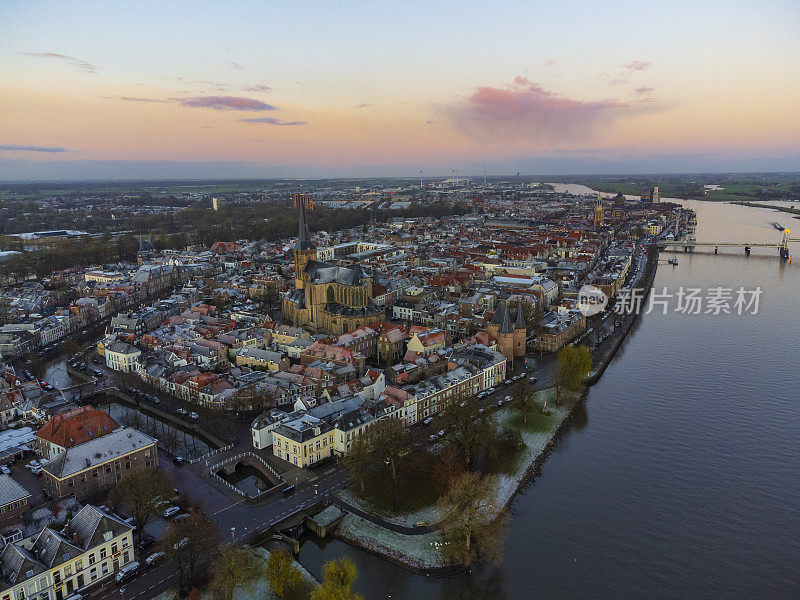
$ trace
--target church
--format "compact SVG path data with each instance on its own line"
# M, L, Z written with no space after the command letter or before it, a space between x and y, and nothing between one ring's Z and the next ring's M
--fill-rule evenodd
M317 250L312 240L306 220L306 205L312 201L308 195L295 194L299 212L299 228L298 239L294 247L295 289L287 293L282 302L283 317L288 322L315 332L339 334L348 332L373 322L385 320L385 310L372 302L372 281L359 266L341 266L317 260Z

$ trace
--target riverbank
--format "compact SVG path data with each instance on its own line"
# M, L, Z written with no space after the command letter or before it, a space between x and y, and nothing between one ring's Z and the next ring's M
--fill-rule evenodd
M366 514L367 518L349 514L334 535L344 542L367 551L414 572L430 574L445 574L458 568L444 561L435 543L439 531L429 531L441 524L442 516L437 506L432 505L408 514L391 514L374 506L347 490L342 490L337 494L341 500ZM549 387L538 391L535 400L542 404L546 402L553 418L547 431L530 431L512 424L517 411L509 407L500 408L496 413L499 424L519 429L525 446L517 460L517 467L512 474L499 474L494 501L498 515L507 509L522 486L546 459L550 449L567 426L575 410L584 400L585 394L570 398L563 404L555 405L556 389ZM633 314L625 316L618 331L602 342L593 352L595 367L587 380L587 387L597 383L616 355L639 316L636 310ZM653 246L649 251L642 277L632 286L642 290L643 303L647 298L657 271L659 251ZM387 529L381 523L410 528L421 521L428 525L418 533L403 533Z
M741 201L731 202L731 203L753 208L762 208L769 209L790 214L792 214L794 219L800 219L800 209L793 208L755 202Z

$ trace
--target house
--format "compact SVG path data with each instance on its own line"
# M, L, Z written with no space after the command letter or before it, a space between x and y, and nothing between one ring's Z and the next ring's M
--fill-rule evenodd
M407 345L407 350L417 353L422 356L426 356L444 348L447 341L447 332L440 329L430 329L423 327L415 326L410 329L410 338Z
M86 505L70 520L61 532L46 526L39 534L7 544L0 555L0 600L59 600L109 579L120 569L134 561L133 528L117 517L90 505Z
M251 347L244 347L236 351L235 362L237 366L260 367L272 371L287 370L290 365L287 357L283 353Z
M141 354L141 349L122 341L116 340L105 345L105 357L107 366L114 370L125 372L130 372L135 369L134 365Z
M0 474L0 532L4 534L7 530L16 526L21 522L23 513L28 510L31 493L29 492L9 475Z
M44 480L44 488L54 499L73 494L79 500L108 489L115 484L130 470L158 466L157 441L143 433L128 427L121 427L103 436L67 449L42 464Z
M115 431L119 426L115 420L107 413L87 405L77 409L54 416L36 433L35 450L42 459L49 460L65 450L101 437Z

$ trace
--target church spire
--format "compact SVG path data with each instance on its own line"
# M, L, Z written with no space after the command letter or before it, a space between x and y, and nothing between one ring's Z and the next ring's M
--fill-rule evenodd
M502 334L513 333L513 329L511 323L510 318L506 304L504 300L501 303L501 308L502 312L501 321L498 329L498 333Z
M525 319L523 313L523 307L521 301L517 307L516 321L514 327L516 329L526 329L527 327Z
M298 240L295 246L295 250L303 250L316 248L311 239L310 231L306 219L306 203L311 201L311 197L304 194L294 194L293 198L298 205L299 211L299 223Z

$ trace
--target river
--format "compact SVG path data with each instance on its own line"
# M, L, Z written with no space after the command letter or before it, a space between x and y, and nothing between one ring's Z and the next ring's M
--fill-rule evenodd
M800 244L792 245L793 263L780 262L775 249L754 249L749 259L741 249L676 254L679 266L660 265L653 289L688 287L762 288L758 314L685 315L675 312L672 302L666 315L657 310L642 317L599 383L590 389L584 407L542 467L541 474L515 497L502 565L480 566L457 578L418 576L333 539L323 547L309 540L301 547L300 562L318 577L324 561L344 554L354 559L360 572L355 588L368 600L384 598L504 599L557 598L800 598L800 291ZM769 225L781 213L727 204L685 201L698 214L698 241L777 241L781 235Z

